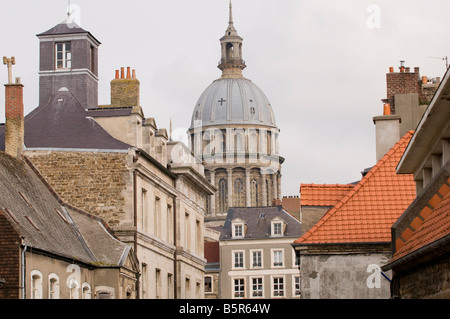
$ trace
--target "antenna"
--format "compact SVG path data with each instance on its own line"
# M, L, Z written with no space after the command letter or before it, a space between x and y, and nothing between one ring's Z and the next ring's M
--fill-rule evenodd
M448 64L448 57L446 56L444 57L430 57L428 58L440 59L445 61L446 65L446 69L448 69L449 65Z

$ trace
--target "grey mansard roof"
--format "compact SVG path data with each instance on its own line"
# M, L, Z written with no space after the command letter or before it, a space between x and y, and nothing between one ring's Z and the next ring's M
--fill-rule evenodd
M201 126L205 127L209 126L228 125L260 125L272 127L276 127L275 117L270 103L268 99L261 89L250 80L243 77L237 78L221 78L213 82L201 95L194 109L191 124L191 129L195 127Z
M282 237L290 237L294 238L301 234L301 222L295 218L280 206L269 206L265 207L231 207L228 211L225 223L221 230L220 240L232 240L232 220L239 219L244 221L247 227L244 239L271 239L271 223L274 218L279 218L285 222L286 226L284 234Z
M62 35L79 34L86 34L93 38L100 45L100 41L93 36L90 32L82 28L77 24L69 19L57 25L44 32L37 34L37 37L52 36Z

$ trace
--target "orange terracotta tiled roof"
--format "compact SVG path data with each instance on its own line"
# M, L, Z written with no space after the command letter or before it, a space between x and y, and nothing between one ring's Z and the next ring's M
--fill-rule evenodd
M428 204L411 223L409 227L401 234L401 238L396 240L396 251L393 257L393 261L398 259L418 249L446 236L450 235L450 177L431 199Z
M415 185L412 175L406 174L402 175L396 174L396 167L414 132L410 131L404 136L399 141L363 178L358 184L341 199L337 205L332 208L307 232L294 242L299 244L318 243L340 243L363 242L391 242L391 226L411 203L415 197Z
M300 189L300 202L302 206L333 206L337 205L342 198L351 190L355 187L355 185L347 184L301 184Z

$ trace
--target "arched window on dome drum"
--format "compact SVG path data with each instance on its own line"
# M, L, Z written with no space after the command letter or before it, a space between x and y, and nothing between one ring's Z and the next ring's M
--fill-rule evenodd
M257 140L257 135L255 131L251 132L250 131L248 138L248 149L249 153L257 153L257 149L258 145Z
M235 151L238 153L244 152L243 134L239 133L241 132L236 132L234 136L234 143Z
M258 205L258 184L256 180L254 178L251 182L251 206L253 207L257 207Z
M270 184L268 180L269 179L266 179L265 183L266 188L267 200L267 206L271 206L272 195L270 191Z
M219 184L218 185L219 187L218 192L219 190L218 199L218 212L223 213L227 212L228 208L228 188L227 181L223 178L219 180Z
M234 180L234 188L233 193L234 201L233 205L236 207L241 207L245 206L245 198L244 183L242 179L238 178Z

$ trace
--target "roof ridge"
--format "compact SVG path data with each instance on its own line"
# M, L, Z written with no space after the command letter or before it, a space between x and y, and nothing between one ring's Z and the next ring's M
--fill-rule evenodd
M316 224L307 231L304 235L297 239L294 243L301 243L306 241L310 237L332 216L350 199L365 185L369 178L375 174L379 169L398 149L405 141L413 135L414 131L412 130L408 132L394 145L360 181L357 185L344 196L335 206L328 210Z

